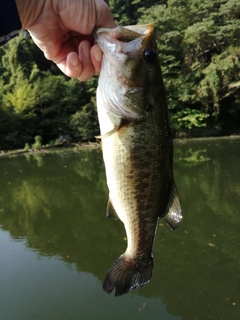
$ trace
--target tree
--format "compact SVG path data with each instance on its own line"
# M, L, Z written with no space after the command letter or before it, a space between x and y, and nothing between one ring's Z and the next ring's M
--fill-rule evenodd
M21 35L11 41L1 51L3 64L2 67L2 80L0 84L0 111L4 112L4 120L11 118L11 123L16 121L16 125L6 125L0 132L0 148L23 147L26 142L30 144L34 143L34 139L37 135L42 137L43 144L56 140L61 135L66 135L73 139L80 139L79 130L80 129L71 125L72 117L75 113L81 113L81 110L86 110L91 102L92 97L95 96L96 80L88 83L80 83L75 79L69 79L60 72L49 66L49 62L45 59L35 45L28 36L23 38ZM89 139L93 139L98 126L95 118L92 127L92 134L88 133ZM94 84L95 89L91 88Z
M225 126L223 122L224 117L233 120L233 112L236 120L235 125L239 118L238 96L239 80L239 65L240 27L239 21L240 3L236 0L220 0L216 1L202 0L179 1L173 0L168 2L168 6L154 6L144 12L139 22L147 22L152 20L155 24L160 58L162 62L163 77L168 94L169 106L173 129L188 129L191 122L193 127L208 126L208 129L216 127L216 133L222 133ZM227 103L231 103L231 108L226 110Z

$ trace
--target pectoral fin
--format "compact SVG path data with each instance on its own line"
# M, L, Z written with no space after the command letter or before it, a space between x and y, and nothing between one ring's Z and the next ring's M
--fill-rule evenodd
M113 129L106 133L102 135L95 136L96 139L103 139L108 137L115 133L119 128L118 126L116 127L113 128Z
M163 218L168 225L169 225L172 230L175 230L177 227L181 222L183 217L182 216L182 211L179 197L178 192L174 181L172 188L169 199L169 202L166 209L166 214Z
M119 124L114 127L113 129L106 133L98 136L95 136L95 138L100 139L104 139L110 136L119 130L125 125L128 123L128 120L121 118Z
M109 196L107 207L107 210L106 214L107 218L112 218L119 219L119 218L114 208L111 200Z

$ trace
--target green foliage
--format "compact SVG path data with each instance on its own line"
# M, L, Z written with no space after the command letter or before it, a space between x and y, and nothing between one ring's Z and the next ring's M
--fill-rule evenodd
M93 101L86 105L85 105L81 111L78 111L73 115L71 117L70 125L72 129L76 132L75 135L79 140L85 141L90 140L95 136L99 134L98 123L97 113L96 108L96 100L95 102L93 98Z
M24 112L27 112L33 108L35 104L37 91L38 87L28 81L28 79L25 79L20 76L16 80L16 82L12 90L13 91L8 92L5 94L3 104L4 102L5 106L15 111L16 114L20 114Z
M145 23L151 21L155 22L156 33L164 80L167 91L172 126L175 130L184 129L191 129L195 127L211 127L222 126L222 135L227 124L224 118L231 122L234 129L239 133L239 106L240 50L240 3L236 0L219 0L215 1L203 0L187 0L181 1L173 0L168 2L168 6L158 5L144 11L139 21ZM231 103L227 111L225 106ZM230 115L230 110L234 113Z
M36 136L35 138L35 142L33 145L32 143L32 147L33 149L37 149L41 148L42 144L42 137L40 136Z
M93 116L96 111L91 99L95 95L96 85L96 79L85 84L81 83L75 79L70 79L66 77L58 71L49 66L49 62L45 59L37 48L32 42L29 36L23 38L21 35L11 41L1 50L2 58L2 78L0 81L0 113L1 117L0 122L1 127L0 136L0 149L24 147L25 143L37 145L34 142L34 137L41 136L43 145L55 140L62 135L68 135L72 139L94 139L95 132L98 130L97 118ZM71 122L74 115L79 115L82 111L84 114L90 105L93 109L91 118L85 117L81 125L87 127L88 132L82 137L77 128L72 126Z
M145 1L137 0L110 0L106 1L109 5L111 9L114 19L118 25L133 25L137 23L142 11L154 5L155 4L162 4L166 3L166 0L143 0Z
M181 130L182 129L191 129L195 127L205 127L206 125L204 122L205 118L209 116L205 114L199 111L200 110L186 108L186 109L179 111L176 113L172 115L171 120L173 124L173 128L177 131Z
M29 144L27 143L25 143L24 150L29 150L30 148Z

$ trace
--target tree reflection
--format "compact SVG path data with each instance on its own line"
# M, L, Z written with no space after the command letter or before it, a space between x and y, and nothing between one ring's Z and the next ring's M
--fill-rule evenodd
M171 232L161 220L154 249L155 266L154 275L149 285L133 293L149 297L161 297L166 304L168 311L174 315L179 315L184 319L208 319L210 314L216 314L216 319L227 318L230 312L234 320L234 314L239 315L226 298L232 301L238 296L239 288L237 284L239 269L240 254L238 248L240 239L238 230L240 225L239 188L240 175L238 161L239 139L226 141L222 140L193 141L175 143L175 176L182 202L184 218L182 225L175 232ZM120 222L105 218L106 205L108 194L101 152L94 150L83 150L79 152L71 151L26 157L6 158L1 159L0 202L0 224L2 229L9 231L14 239L25 237L29 247L38 251L40 255L57 256L67 262L76 264L79 271L87 271L95 275L102 281L107 271L119 255L125 250L126 244L124 228ZM224 305L219 308L219 302ZM204 314L207 303L208 309Z

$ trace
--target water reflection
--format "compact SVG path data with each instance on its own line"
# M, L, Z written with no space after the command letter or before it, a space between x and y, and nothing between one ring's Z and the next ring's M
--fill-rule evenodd
M119 221L105 219L106 204L108 195L101 152L96 150L85 150L78 152L65 152L0 159L0 226L14 239L23 242L14 242L20 253L14 263L15 267L23 261L26 251L33 256L33 249L40 260L28 259L25 277L34 264L38 266L45 263L46 273L41 280L47 290L60 296L58 283L72 283L64 289L72 292L72 298L65 304L74 311L78 299L74 295L79 295L91 309L101 300L104 308L111 301L113 313L117 319L122 319L122 305L137 306L138 313L132 313L125 307L124 319L140 318L147 315L149 319L230 319L239 319L240 313L239 309L240 301L239 289L240 273L239 233L240 221L240 200L239 139L217 140L195 140L175 142L175 175L183 206L184 222L177 231L171 232L161 220L154 249L155 266L153 278L148 286L119 299L113 298L102 291L101 282L109 268L126 246L124 227ZM53 286L48 286L49 281L48 272L53 275L54 271L61 274L55 279ZM0 274L0 289L9 285L4 279L4 273ZM107 319L107 308L102 317L95 315L95 319ZM84 292L79 292L78 284L84 281ZM64 264L71 267L69 272L61 271ZM79 319L73 311L72 315L71 319ZM7 272L11 258L4 267ZM16 273L16 282L22 283ZM3 253L6 246L1 242ZM91 296L96 297L93 303ZM114 314L120 310L119 316Z

